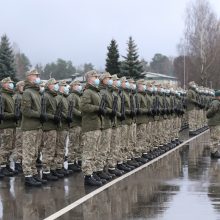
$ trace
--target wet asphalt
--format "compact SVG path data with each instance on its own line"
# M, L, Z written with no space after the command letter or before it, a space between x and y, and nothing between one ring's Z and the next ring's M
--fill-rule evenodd
M220 160L211 160L209 154L209 134L206 133L184 146L171 153L147 167L115 184L62 216L58 219L63 219L106 220L110 219L117 220L140 220L144 219L155 220L195 220L220 220ZM43 219L54 213L94 190L95 188L84 187L82 174L80 173L47 185L41 188L28 188L23 186L23 178L19 176L17 177L6 178L0 182L0 219L5 219L9 220L18 219Z

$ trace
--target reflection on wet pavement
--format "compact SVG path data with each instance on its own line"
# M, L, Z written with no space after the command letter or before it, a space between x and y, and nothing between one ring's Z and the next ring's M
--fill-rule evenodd
M116 220L125 219L145 219L156 220L160 219L165 220L186 219L213 220L220 219L220 162L211 160L207 149L208 133L190 142L190 146L185 146L171 153L167 156L136 173L115 184L109 188L98 194L81 205L60 217L59 219L70 219L101 220L112 219ZM94 189L85 189L82 183L82 175L78 174L66 179L54 183L41 189L28 189L23 187L23 181L21 177L11 178L0 182L0 219L29 219L42 219L48 216L73 202Z

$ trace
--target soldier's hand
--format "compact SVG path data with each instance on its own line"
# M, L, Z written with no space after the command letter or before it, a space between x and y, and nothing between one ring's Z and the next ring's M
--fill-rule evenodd
M56 116L55 114L54 119L55 124L59 124L61 120L58 116Z
M46 114L42 114L41 113L40 118L41 123L43 123L47 121L48 119Z
M73 121L73 119L71 117L67 117L66 121L67 119L67 123L72 123Z

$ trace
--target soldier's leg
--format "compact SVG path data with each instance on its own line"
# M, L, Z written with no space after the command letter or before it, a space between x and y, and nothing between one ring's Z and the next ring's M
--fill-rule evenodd
M121 146L122 152L122 158L123 162L126 162L128 158L127 157L127 148L129 140L128 139L128 125L122 125L121 128L121 144L122 148Z
M210 150L212 154L216 153L219 149L220 141L220 126L210 126Z
M146 128L146 124L140 124L138 125L137 126L137 144L135 150L135 156L136 158L141 157L143 153L146 153Z
M38 149L40 145L42 137L42 131L38 130L33 130L29 131L23 131L23 135L22 152L22 162L23 172L25 177L29 177L37 174L38 173L36 167L36 158L37 160Z
M15 146L11 157L15 163L20 163L21 165L22 161L22 138L23 140L22 135L22 131L20 127L17 127L15 131L15 141L14 146Z
M95 168L95 161L97 152L97 148L100 144L101 136L101 130L94 130L96 131L92 131L84 133L83 132L82 139L83 150L82 157L82 170L85 176L87 175L91 175L96 171Z
M69 132L69 140L68 157L68 161L69 169L73 170L74 171L80 171L80 168L77 163L78 163L79 159L81 161L82 154L81 137L81 128L80 126L76 126L76 127L71 128Z
M42 157L43 169L43 173L50 173L50 170L51 172L54 161L56 145L57 134L56 130L51 130L49 131L44 131L43 134L43 140Z
M61 170L59 169L63 169L64 163L65 150L66 142L68 134L68 131L64 130L60 130L62 131L57 131L56 148L55 152L55 156L54 161L56 165L56 169Z
M129 160L133 158L134 156L133 150L135 145L135 138L133 137L134 133L133 128L134 130L134 128L133 124L132 124L128 126L128 146L126 148L127 159L129 159Z
M95 166L96 164L96 171L102 171L104 168L106 164L107 160L108 154L110 151L111 138L112 130L111 128L107 129L102 130L101 134L101 138L100 143L98 146L97 152Z
M115 128L112 128L111 140L110 145L110 151L108 155L107 162L107 166L110 168L115 168L115 167L117 164L117 162L120 162L120 131L119 127Z

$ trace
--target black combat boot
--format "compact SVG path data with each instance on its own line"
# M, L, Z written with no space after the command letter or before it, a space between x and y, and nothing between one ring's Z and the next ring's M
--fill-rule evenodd
M11 171L14 175L18 175L18 171L16 170L11 169L9 165L6 165L6 169L7 168L10 173Z
M211 153L211 158L214 159L219 159L220 157L220 152L218 151L214 152L216 153Z
M75 163L70 163L72 164L68 164L68 170L72 170L74 172L81 172L81 169L79 165Z
M47 182L47 180L43 179L37 174L33 175L33 178L34 180L43 184L46 184Z
M63 168L62 169L58 169L55 171L59 174L63 174L64 176L68 176L74 172L71 170L67 170Z
M121 163L122 164L117 164L117 168L122 171L127 172L131 171L131 169L125 166Z
M129 165L128 163L124 163L123 165L131 169L132 170L133 170L137 167Z
M43 180L52 181L57 181L58 179L58 177L54 175L50 172L48 173L43 173Z
M109 177L110 175L113 180L116 176L117 175L113 174L108 172L110 171L106 170L104 171L106 175L107 174Z
M92 177L93 175L93 179L94 177L96 181L101 181L103 185L107 183L107 180L106 179L102 179L95 173L97 172L93 172Z
M138 157L140 158L135 158L136 161L141 163L144 164L148 162L148 160L142 157Z
M38 168L42 168L43 165L41 160L39 159L41 158L37 158L36 163L36 167Z
M78 164L77 162L78 166L82 167L82 161L80 160L78 160Z
M116 168L109 168L108 171L110 174L113 174L118 177L123 175L124 172Z
M39 187L43 184L41 182L37 181L32 177L25 177L25 185L30 186L37 187Z
M59 178L63 178L65 176L63 175L65 174L59 173L55 170L51 170L51 173L55 176Z
M139 167L140 165L136 162L132 160L127 160L127 164L134 167Z
M84 179L84 183L85 185L94 186L100 186L98 187L102 186L102 182L101 181L97 181L92 175L88 175L90 176L85 176Z
M2 167L1 166L1 171L4 176L6 176L10 177L14 176L14 173L10 171L6 168L6 166Z
M112 180L112 177L108 175L104 172L103 171L99 171L95 173L102 179L106 179L108 181Z
M19 171L17 172L19 173L23 173L23 171L21 163L17 163L16 161L15 166L15 170Z

